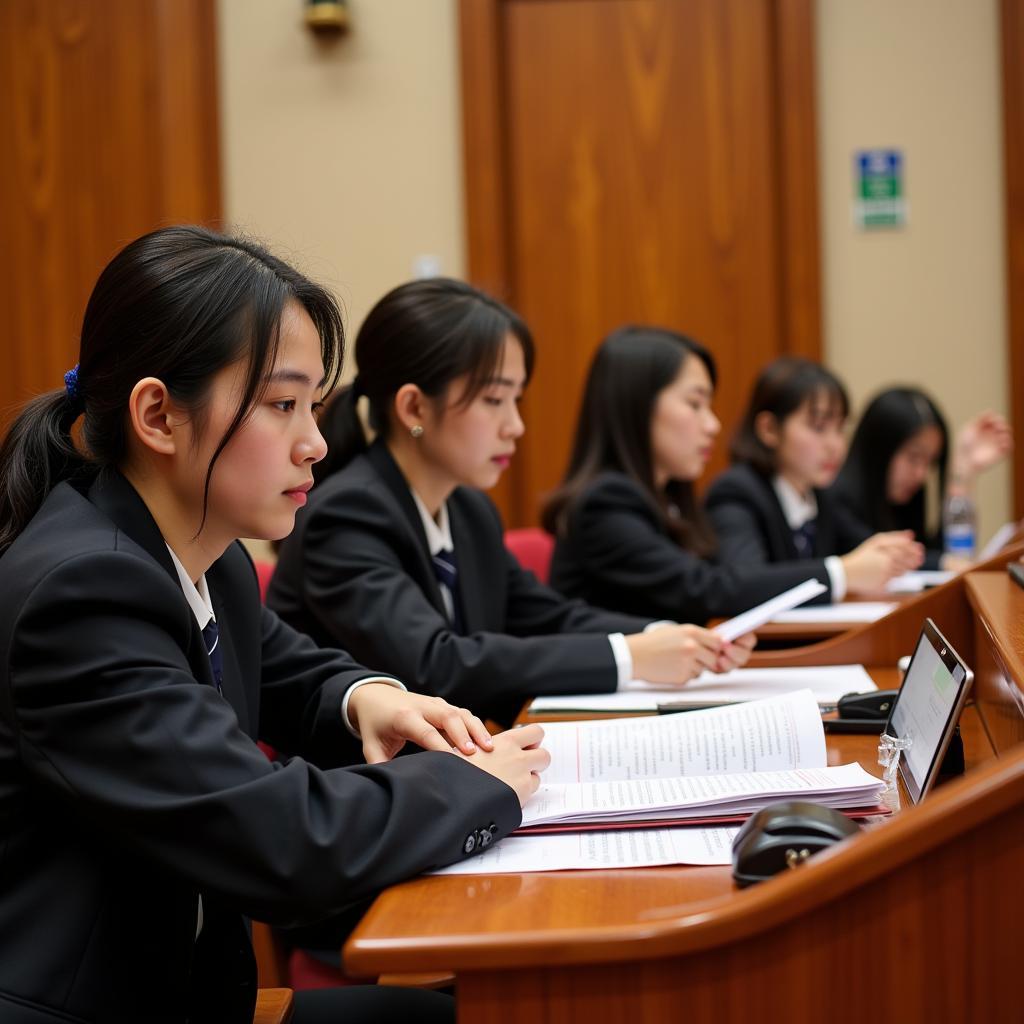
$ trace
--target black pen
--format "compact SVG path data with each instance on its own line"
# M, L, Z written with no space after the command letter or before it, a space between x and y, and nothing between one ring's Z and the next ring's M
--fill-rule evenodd
M727 701L723 702L697 703L680 702L670 703L658 703L657 708L657 714L668 714L710 709L731 706L744 702L738 701Z
M657 714L668 714L710 709L731 706L742 703L746 701L726 701L724 702L696 703L679 702L675 703L662 703L657 705ZM821 704L818 709L823 713L836 711L836 704Z

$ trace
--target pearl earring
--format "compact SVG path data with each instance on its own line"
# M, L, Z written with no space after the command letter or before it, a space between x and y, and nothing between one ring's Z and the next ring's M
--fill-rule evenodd
M423 425L417 424L411 427L409 431L411 438L418 439L423 436L424 430Z

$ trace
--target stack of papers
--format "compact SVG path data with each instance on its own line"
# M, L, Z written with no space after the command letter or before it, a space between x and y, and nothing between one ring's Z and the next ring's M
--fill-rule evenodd
M938 586L951 580L956 575L953 571L939 570L919 570L905 573L889 581L885 589L891 593L917 593L929 587Z
M830 623L871 623L881 618L898 606L894 603L886 602L851 601L818 606L809 608L798 608L775 615L771 621L778 623L803 624Z
M608 869L686 864L693 865L723 865L731 863L731 845L738 828L671 828L638 830L628 832L606 831L523 837L513 835L498 842L479 855L456 863L433 873L440 874L490 874L583 869Z
M849 693L869 692L878 688L861 665L840 665L784 668L744 668L718 674L706 672L683 686L670 688L637 680L630 681L619 692L588 695L560 695L534 698L530 706L530 713L564 714L571 712L651 712L676 707L721 705L781 695L800 689L809 689L820 707L834 707L839 698Z
M855 764L829 768L818 702L808 689L779 697L676 715L546 725L544 745L553 756L539 789L523 808L523 827L511 838L520 840L506 855L501 849L510 839L503 840L481 858L471 858L446 871L457 874L678 863L729 863L730 832L719 828L704 828L674 840L664 830L665 823L716 825L740 822L745 816L778 799L811 799L854 813L878 813L882 782ZM575 833L592 831L612 837L588 842Z
M837 808L873 808L879 800L880 782L855 763L842 766L788 771L740 773L688 778L672 778L618 782L571 783L543 785L523 810L523 829L537 831L563 822L586 828L610 827L607 823L696 821L742 819L769 803L783 799L806 799Z

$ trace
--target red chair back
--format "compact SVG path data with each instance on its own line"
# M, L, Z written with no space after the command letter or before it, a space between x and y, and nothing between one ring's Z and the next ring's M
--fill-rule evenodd
M505 532L504 539L506 547L518 561L522 568L532 571L542 583L548 584L550 572L550 565L554 548L554 539L544 530L535 527L509 530Z
M267 591L275 566L272 562L256 559L254 563L258 579L261 599L265 601Z

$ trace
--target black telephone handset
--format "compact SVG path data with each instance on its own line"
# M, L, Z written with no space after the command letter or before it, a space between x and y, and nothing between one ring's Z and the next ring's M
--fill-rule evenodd
M1018 561L1007 562L1007 570L1011 578L1020 586L1024 589L1024 564Z
M898 690L877 690L863 693L851 693L840 698L837 704L838 717L833 719L823 719L823 726L826 732L837 733L857 733L880 734L885 726Z
M810 856L858 832L861 827L840 812L810 801L781 801L769 805L752 815L739 830L733 842L732 851L734 879L741 888L768 878L787 868L795 868Z

